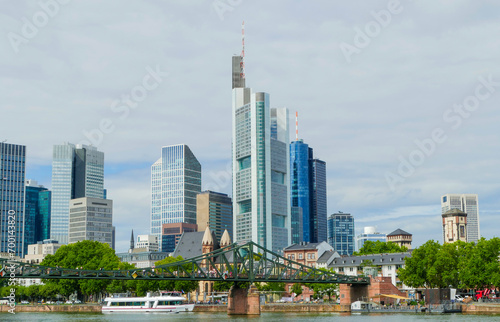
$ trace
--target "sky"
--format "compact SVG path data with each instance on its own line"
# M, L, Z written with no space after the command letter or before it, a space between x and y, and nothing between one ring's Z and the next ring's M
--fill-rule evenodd
M271 107L287 107L290 111L290 140L294 139L295 110L299 115L299 137L314 148L315 157L327 161L328 214L340 211L354 215L357 235L366 226L375 226L380 233L388 233L400 228L412 234L414 248L431 239L442 242L440 198L444 193L478 193L481 235L488 239L499 235L500 147L498 124L500 120L500 41L500 3L493 1L453 0L433 1L349 1L173 0L116 1L72 0L4 1L0 17L0 140L27 146L27 177L51 188L52 145L65 143L91 143L105 153L105 187L114 203L113 219L116 230L116 251L127 251L132 228L135 234L148 234L150 226L150 167L161 155L161 146L186 143L202 164L202 188L231 194L231 56L241 53L241 23L245 20L245 68L247 87L270 94Z

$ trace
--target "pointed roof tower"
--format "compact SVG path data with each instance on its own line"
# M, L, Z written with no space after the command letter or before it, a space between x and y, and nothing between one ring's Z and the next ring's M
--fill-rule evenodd
M230 245L232 243L228 232L227 229L226 229L223 234L220 241L220 246L223 247Z
M133 252L134 248L134 237L133 230L132 228L131 237L130 244L128 252L131 253Z
M214 241L213 238L212 233L209 227L207 225L207 227L204 234L202 241L202 245L214 245Z

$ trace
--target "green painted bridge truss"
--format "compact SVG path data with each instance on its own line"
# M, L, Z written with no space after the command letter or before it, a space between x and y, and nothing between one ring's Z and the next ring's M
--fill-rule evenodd
M16 278L74 279L140 280L186 280L209 281L260 282L314 283L370 284L369 277L341 275L311 267L295 262L268 250L252 242L243 245L233 244L206 254L176 262L153 267L124 270L92 270L51 267L0 259L1 270L0 274L2 278L10 278L13 271Z

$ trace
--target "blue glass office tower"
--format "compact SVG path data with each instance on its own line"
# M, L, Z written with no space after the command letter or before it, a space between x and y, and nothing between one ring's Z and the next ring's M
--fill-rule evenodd
M303 240L298 241L313 242L315 243L327 240L326 222L327 212L326 182L326 162L313 158L313 149L311 148L301 140L295 140L290 145L290 167L291 203L292 207L298 207L302 208L303 230ZM293 221L291 226L296 226L299 224Z
M24 235L25 213L25 168L26 146L0 142L0 252L11 253L17 256L24 257Z
M177 223L185 223L196 224L196 195L201 192L201 165L188 146L184 144L168 146L162 148L162 157L155 162L151 168L152 199L151 208L151 234L158 236L158 240L161 241L162 229L162 224Z
M51 197L51 193L47 188L38 185L36 181L32 180L26 180L25 224L25 242L24 249L26 254L28 245L36 243L45 239L50 239L50 217Z
M312 149L310 149L310 189L311 223L311 230L312 242L318 242L327 241L327 196L326 173L326 162L318 159L313 159L312 153Z
M312 242L311 211L310 202L310 180L309 161L310 147L301 140L291 142L290 147L290 163L291 207L300 207L302 210L302 227L303 231L302 236L304 242ZM292 222L292 226L297 225L297 223Z
M330 215L328 219L328 243L341 255L352 255L354 251L354 240L355 236L354 233L355 229L354 224L354 218L349 214L340 212Z

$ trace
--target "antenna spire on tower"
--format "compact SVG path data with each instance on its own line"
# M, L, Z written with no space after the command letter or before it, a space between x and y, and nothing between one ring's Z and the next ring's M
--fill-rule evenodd
M299 139L298 132L298 111L296 111L296 141L300 140Z
M244 20L242 23L242 47L241 58L240 69L240 74L241 78L245 79L245 68L244 64L245 50L245 43L244 24Z

